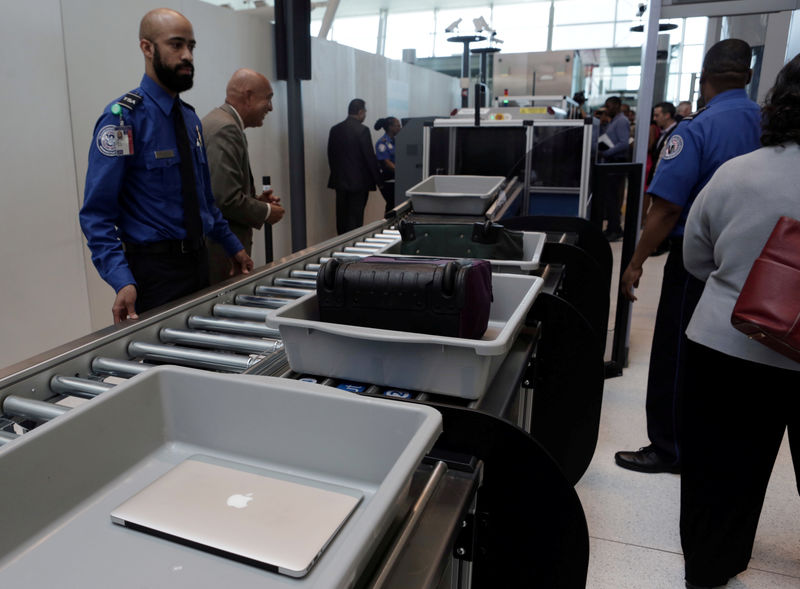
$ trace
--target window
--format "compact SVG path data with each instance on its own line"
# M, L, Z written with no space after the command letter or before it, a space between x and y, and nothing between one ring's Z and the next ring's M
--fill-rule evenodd
M389 13L387 20L387 25L385 51L385 56L392 59L401 60L403 49L416 49L416 57L429 57L433 56L434 34L434 12L430 11L395 13Z
M497 31L497 37L505 42L499 46L504 53L517 53L546 51L548 35L550 12L550 1L530 2L524 4L500 5L494 7L492 27Z
M377 46L377 38L379 22L379 15L371 15L369 16L347 17L340 17L335 19L331 27L330 39L339 43L345 45L368 52L375 53Z
M613 46L614 26L613 22L611 23L571 25L563 26L555 26L553 31L552 50L586 49L595 48L604 48Z

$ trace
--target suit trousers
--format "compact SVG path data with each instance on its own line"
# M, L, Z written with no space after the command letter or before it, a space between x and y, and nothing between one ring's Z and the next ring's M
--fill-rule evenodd
M336 216L337 234L342 234L362 226L363 224L364 211L366 206L369 194L369 190L357 191L349 191L336 189Z
M678 409L683 388L686 347L688 340L684 334L704 287L704 283L688 273L684 267L682 254L683 238L670 238L670 250L664 267L662 284L652 342L647 385L646 410L648 435L651 443L662 458L671 463L678 463L680 459L678 432Z
M681 406L681 505L680 528L687 581L702 586L717 586L746 569L751 556L758 522L769 480L787 425L796 481L800 487L800 371L785 370L733 357L690 341L688 345L685 397Z
M127 252L126 257L130 269L137 283L136 312L141 313L202 289L209 285L208 256L206 246L189 253L172 252L154 253Z

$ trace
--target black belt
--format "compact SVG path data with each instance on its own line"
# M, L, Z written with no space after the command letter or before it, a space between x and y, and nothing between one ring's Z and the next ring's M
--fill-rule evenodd
M123 243L123 248L126 253L141 254L160 254L173 253L182 254L193 253L205 247L205 239L197 240L166 240L144 244L128 243Z

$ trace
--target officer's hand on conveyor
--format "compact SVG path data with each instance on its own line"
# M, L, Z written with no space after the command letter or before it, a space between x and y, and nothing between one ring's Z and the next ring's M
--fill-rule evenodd
M254 266L254 262L248 255L244 249L242 249L235 254L233 258L234 263L229 274L232 276L237 273L248 274L250 273Z
M127 319L138 319L135 309L135 304L137 296L137 291L135 285L129 284L120 289L117 294L112 309L113 317L115 325Z

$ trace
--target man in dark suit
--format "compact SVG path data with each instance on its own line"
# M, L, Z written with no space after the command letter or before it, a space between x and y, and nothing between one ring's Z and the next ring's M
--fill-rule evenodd
M380 178L377 159L373 150L371 136L368 128L362 124L366 116L365 102L361 99L353 99L348 106L348 118L331 128L328 141L328 160L331 171L328 186L336 191L336 215L337 233L341 235L362 225L364 212L370 190L375 190Z
M267 78L261 74L249 69L241 68L234 73L227 85L225 103L211 111L202 121L203 132L207 153L213 194L218 207L250 256L252 247L253 229L260 229L264 223L274 224L284 216L284 210L278 203L280 199L274 196L271 190L256 194L249 160L247 139L244 132L245 128L262 126L265 117L272 109L273 88ZM210 283L214 284L228 278L234 269L221 246L213 241L209 246Z

